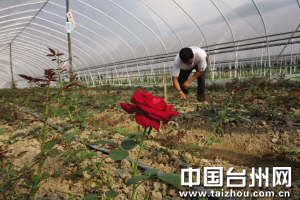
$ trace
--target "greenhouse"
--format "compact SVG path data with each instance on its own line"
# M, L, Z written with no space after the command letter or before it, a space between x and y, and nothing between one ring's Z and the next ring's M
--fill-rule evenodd
M106 199L147 199L152 200L179 199L300 199L300 72L299 68L300 48L300 0L96 0L0 0L0 199L82 199L87 200Z
M228 74L229 78L241 76L246 73L264 76L273 72L283 72L290 75L296 72L299 56L299 1L295 0L273 1L262 0L254 1L159 1L99 1L78 1L69 1L69 9L72 13L75 28L71 30L70 39L72 62L72 70L78 74L81 80L89 80L92 86L103 84L134 84L136 79L145 76L151 77L152 81L165 71L168 75L172 69L174 58L180 49L184 47L197 46L205 50L210 58L210 69L215 76ZM44 68L55 68L55 63L51 63L46 56L49 47L65 54L62 59L67 60L69 52L66 25L66 1L51 0L47 1L3 0L1 4L1 74L0 83L2 88L8 87L12 82L10 62L12 64L13 80L21 87L27 86L17 74L25 74L37 77L42 77Z

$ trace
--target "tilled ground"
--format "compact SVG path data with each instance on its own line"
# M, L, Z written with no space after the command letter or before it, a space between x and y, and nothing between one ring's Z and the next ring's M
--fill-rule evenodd
M289 125L275 125L269 122L259 121L250 123L243 123L243 127L233 122L221 123L220 128L226 134L214 134L224 143L215 143L206 150L204 157L200 162L201 176L201 185L204 184L203 173L204 167L224 167L224 186L221 188L225 191L231 190L226 185L226 174L230 167L234 167L235 172L241 172L245 169L247 173L247 182L245 188L231 188L237 191L273 191L277 194L281 191L289 191L291 196L284 199L297 199L296 195L300 194L299 185L293 185L289 188L282 186L272 187L273 174L269 172L270 187L258 187L258 180L254 187L249 187L251 180L249 175L253 167L263 167L292 167L292 182L300 179L299 161L287 158L282 149L286 146L297 150L300 145L300 127ZM186 151L185 146L191 143L195 143L207 138L213 131L211 124L206 122L204 118L196 117L192 115L179 115L166 125L162 125L160 131L153 130L147 138L140 162L158 169L163 172L180 174L180 169L196 165L199 161L199 151L195 155L193 160L191 154ZM51 199L70 199L67 193L78 195L77 199L82 199L84 195L93 193L92 186L99 185L102 196L109 189L102 185L99 177L93 177L86 171L79 173L81 166L74 163L65 163L61 157L66 151L66 145L62 142L54 147L60 152L56 158L48 158L43 168L43 172L53 173L61 170L62 176L46 181L39 190L37 197L47 197ZM100 137L89 139L89 142L104 140L119 144L130 134L138 132L134 116L116 109L107 109L102 112L95 112L92 118L88 120L90 124L99 124L99 126L83 128L81 133L84 138L92 133ZM129 199L132 191L132 186L126 187L125 183L132 175L132 166L127 160L113 161L108 155L98 152L98 156L94 161L101 163L101 170L108 173L111 184L120 194L116 199ZM138 189L138 199L143 199L146 193L148 198L153 200L166 199L180 199L178 191L182 189L155 179L143 183ZM32 160L40 150L40 140L34 136L27 137L9 147L13 153L27 151L23 157L14 161L15 165L21 167L26 164L30 164ZM180 139L168 148L161 145L171 138L175 138L179 131L181 131ZM42 122L35 122L28 127L17 130L12 134L27 132L36 126L40 126ZM139 146L129 151L131 158L136 159ZM70 147L74 149L83 148L80 143L72 141ZM88 160L84 159L80 163L86 168L93 168ZM13 124L1 123L0 128L11 130ZM63 125L62 120L51 118L48 120L58 125ZM196 111L182 106L179 111L196 113ZM10 135L9 130L0 136L2 140L7 139ZM54 138L63 139L57 132L53 131L56 135L50 136L49 140ZM17 187L19 193L28 192L26 189ZM106 145L98 145L97 147L110 148ZM24 114L24 119L33 118ZM257 198L261 199L277 199L275 198ZM207 189L217 190L215 187ZM200 142L197 148L201 149ZM165 151L159 152L160 148ZM181 125L182 129L178 130Z

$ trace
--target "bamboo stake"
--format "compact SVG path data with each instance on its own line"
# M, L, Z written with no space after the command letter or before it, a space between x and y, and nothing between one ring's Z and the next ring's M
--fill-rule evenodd
M114 81L113 83L114 79L113 74L113 70L111 70L111 74L112 84L114 84Z
M13 75L12 62L12 55L11 42L10 45L10 65L11 71L12 85L13 90L15 87L15 85Z
M71 40L70 33L67 33L68 39L68 43L69 59L69 63L70 75L70 79L72 76L72 59L71 44ZM66 11L68 14L69 10L69 0L66 0ZM68 22L68 17L67 20Z
M164 71L164 89L165 101L167 104L167 89L166 85L167 79L166 78L166 74Z

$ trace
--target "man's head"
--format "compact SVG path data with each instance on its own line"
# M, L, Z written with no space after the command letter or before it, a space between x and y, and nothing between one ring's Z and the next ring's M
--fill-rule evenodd
M187 47L183 48L182 48L179 53L179 56L183 63L188 64L186 65L190 65L192 64L194 55L191 49Z

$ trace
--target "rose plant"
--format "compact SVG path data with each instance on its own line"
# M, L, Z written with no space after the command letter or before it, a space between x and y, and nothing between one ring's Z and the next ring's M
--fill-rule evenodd
M120 103L120 104L123 109L130 114L135 113L135 118L136 122L144 128L144 130L140 144L139 142L140 147L136 161L134 161L130 158L132 165L134 169L133 173L133 177L127 180L126 185L127 186L133 185L133 191L131 196L131 200L135 199L134 198L137 187L143 182L149 179L156 177L163 181L173 184L177 186L181 186L181 179L180 175L171 173L156 175L159 171L158 169L149 169L144 172L142 176L137 176L137 170L142 151L147 129L149 126L148 134L150 134L152 127L159 131L161 121L166 124L171 120L171 118L179 114L179 112L172 110L174 105L168 105L162 98L158 97L154 97L147 91L142 92L138 89L131 99L131 103L134 104ZM100 141L89 143L86 145L107 144L116 148L110 151L109 155L112 160L121 160L129 157L128 151L136 147L136 141L131 139L127 139L122 142L120 146L116 143L105 141ZM135 184L139 181L138 185Z
M159 131L160 125L160 120L167 124L171 119L172 117L177 115L180 113L173 110L173 105L168 106L166 102L162 98L158 97L153 97L152 94L149 94L148 91L142 92L139 89L130 100L134 104L120 103L120 104L123 109L129 113L136 113L135 118L136 122L144 128L144 131L140 145L140 147L136 163L133 164L134 168L134 177L128 180L126 184L128 186L133 184L133 190L131 200L134 199L135 191L139 185L136 186L135 183L139 181L144 181L149 179L155 175L159 170L154 169L146 170L142 176L136 176L137 172L137 168L143 147L147 127L150 127L149 132L150 133L152 127ZM180 184L180 177L176 176L176 174L162 174L157 177L163 180L177 185Z

